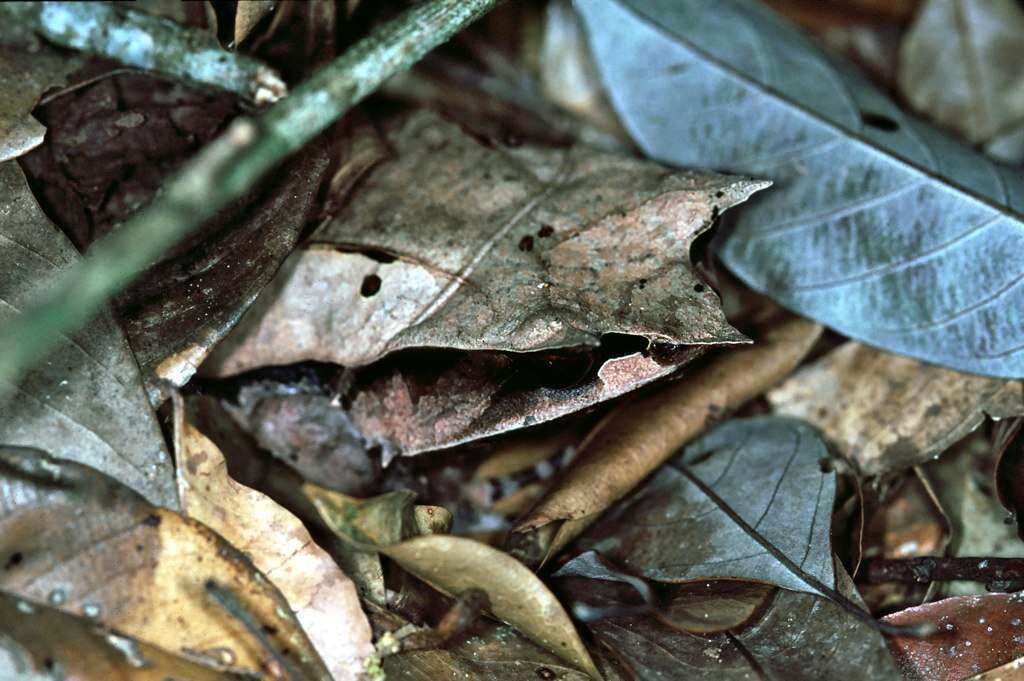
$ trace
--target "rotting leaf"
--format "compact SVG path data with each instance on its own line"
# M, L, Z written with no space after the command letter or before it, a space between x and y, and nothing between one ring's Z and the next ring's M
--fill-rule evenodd
M169 454L146 396L135 360L121 331L107 312L96 316L83 330L70 337L63 337L45 360L26 372L17 385L0 384L0 444L40 448L63 458L90 465L128 485L155 504L176 508L177 500ZM80 257L71 244L48 220L35 201L15 160L0 164L0 214L7 216L0 226L0 317L0 323L8 324L43 293Z
M796 311L874 346L967 371L1010 378L1024 377L1024 276L1017 255L1024 246L1024 181L1019 172L998 165L910 117L847 66L832 63L804 35L753 0L725 0L710 13L702 0L594 0L579 3L599 68L614 105L637 143L655 159L683 166L709 166L773 180L777 185L740 213L719 254L727 266L751 286Z
M657 612L635 612L635 603L619 585L602 577L573 576L571 570L564 570L564 579L559 580L566 594L596 608L605 608L613 614L587 622L588 627L630 678L645 681L682 678L695 681L745 681L753 678L795 681L855 681L867 678L888 681L901 681L879 631L823 597L741 582L704 582L674 586ZM695 613L707 613L732 626L720 632L703 635L688 633Z
M979 596L963 596L950 598L909 608L882 618L889 623L899 625L929 624L937 627L937 633L923 638L891 637L889 642L901 671L907 681L956 681L997 667L1020 657L1024 639L1024 601L1019 594L987 594Z
M370 627L361 609L355 587L326 552L316 545L299 519L260 492L243 486L229 477L223 455L216 446L189 422L185 413L179 413L176 420L177 479L183 511L187 516L208 526L249 557L253 564L280 590L291 606L299 623L320 655L335 681L356 681L364 659L372 652Z
M962 373L891 354L851 341L800 370L767 396L776 413L806 420L819 428L827 439L866 476L894 472L928 461L946 450L980 425L986 417L1001 418L1024 414L1024 389L1020 381L1009 381Z
M437 534L415 537L402 541L368 542L373 533L367 532L368 523L352 524L360 509L343 495L308 484L305 488L326 524L346 539L375 544L371 547L398 563L402 568L443 592L455 596L473 587L487 593L492 614L580 670L599 680L600 675L570 619L557 599L532 571L504 552L468 538ZM374 527L393 528L404 525L400 515L410 506L394 503L399 497L387 495L375 503L381 512L373 515ZM374 499L362 504L375 504ZM385 515L389 510L392 514L390 519Z
M94 616L99 622L168 651L206 658L254 673L285 658L310 681L329 681L329 674L280 593L244 555L203 524L153 506L130 489L91 468L69 461L57 460L40 451L21 448L0 448L0 554L4 568L0 573L0 588L30 600L49 603L66 611Z
M34 53L8 47L0 47L0 92L4 93L0 105L0 162L10 161L43 143L46 130L30 113L47 90L64 85L69 74L81 66L81 59L58 54L54 51L37 45Z
M147 380L151 395L157 395L161 378L179 386L184 385L216 343L227 334L274 275L283 259L291 252L313 212L319 189L330 163L326 148L314 146L288 162L279 177L260 188L252 204L239 204L141 275L116 301L116 308Z
M387 359L366 369L367 379L360 382L349 413L367 443L381 447L385 466L397 453L409 456L543 423L592 407L671 374L703 353L704 345L675 348L663 356L636 348L636 342L620 349L612 342L591 352L575 349L563 352L518 354L489 352L406 354Z
M7 681L84 681L121 679L135 681L166 681L170 679L187 679L191 681L240 681L251 677L182 657L103 626L87 616L77 616L34 602L30 602L5 592L0 592L0 620L3 624L3 634L0 638L0 679Z
M564 664L563 660L520 635L512 628L498 623L480 623L467 638L441 649L401 652L383 659L383 668L388 677L408 681L437 681L441 679L486 679L490 681L516 681L533 680L584 681L592 677Z
M681 379L621 407L610 417L600 423L581 446L579 454L543 498L516 527L514 541L519 557L529 564L534 564L556 553L578 535L606 509L636 486L679 448L727 412L759 394L790 372L808 352L820 335L821 327L807 320L790 317L757 334L754 346L728 350ZM553 524L557 525L555 534L537 531Z
M973 144L982 145L991 156L1007 162L1017 162L1024 158L1024 99L1020 95L1024 79L1014 60L1024 49L1024 10L1014 0L926 0L901 46L899 56L899 85L902 93L919 112L960 133Z
M725 422L686 448L680 455L666 463L634 494L610 510L601 523L581 539L582 548L593 549L642 577L662 582L678 582L730 578L762 582L798 591L821 594L834 590L835 581L830 540L831 516L835 491L835 473L822 471L820 462L828 453L812 427L799 421L775 417L756 417Z
M387 136L397 158L379 165L364 181L357 196L309 238L314 247L290 256L282 272L208 361L209 374L228 375L255 367L314 359L353 367L366 365L395 350L422 347L524 352L599 344L603 334L613 332L676 345L740 344L746 340L726 323L717 296L691 270L687 255L692 242L721 212L768 185L762 182L707 173L670 172L655 164L574 147L555 150L529 147L489 149L434 115L423 112L408 119Z
M240 0L236 3L235 12L233 42L234 46L239 45L263 18L274 9L275 2L271 0Z

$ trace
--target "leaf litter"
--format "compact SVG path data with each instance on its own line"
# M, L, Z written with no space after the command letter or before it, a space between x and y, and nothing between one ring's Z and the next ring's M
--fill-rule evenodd
M14 619L0 645L0 666L40 674L316 679L725 678L979 678L1015 674L1021 651L977 622L947 660L941 631L918 611L968 602L938 598L962 594L1009 607L1024 584L1014 525L1024 475L1013 249L1019 178L909 117L851 70L748 0L729 0L712 12L696 1L596 0L506 5L387 87L151 266L103 315L28 375L0 408L0 608ZM13 19L3 30L4 59L32 76L0 116L7 157L0 241L0 295L11 321L95 243L160 195L167 176L252 106L236 96L181 83L171 63L160 78L93 60L55 61L56 48ZM995 156L1013 153L1017 131L1012 79L1013 8L998 3L857 1L840 7L776 0L769 3L857 62L886 91L898 85L920 111ZM368 3L249 3L154 10L171 39L198 29L228 62L269 65L297 83L389 11ZM941 62L952 87L906 74ZM135 22L133 11L75 10ZM105 359L94 372L75 347ZM781 315L770 299L810 318Z

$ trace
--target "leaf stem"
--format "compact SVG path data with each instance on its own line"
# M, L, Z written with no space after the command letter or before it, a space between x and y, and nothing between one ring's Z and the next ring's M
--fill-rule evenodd
M223 49L212 35L204 31L184 27L170 20L111 3L91 2L18 2L0 4L0 18L29 29L55 45L87 52L178 79L185 79L231 91L259 104L271 103L286 93L285 84L273 70L255 59Z
M87 256L58 281L39 302L0 328L0 391L9 390L23 370L44 357L60 335L70 334L81 328L104 303L181 239L231 201L240 197L266 172L315 137L394 74L408 67L494 6L498 0L426 0L383 25L253 120L241 118L174 176L150 206L92 246Z

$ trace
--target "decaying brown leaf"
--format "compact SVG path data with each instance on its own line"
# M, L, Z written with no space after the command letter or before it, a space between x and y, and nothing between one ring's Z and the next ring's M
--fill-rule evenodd
M783 679L787 681L858 680L900 681L899 675L878 630L823 597L735 581L707 581L670 587L657 608L638 608L635 590L618 581L614 574L585 570L575 574L569 570L558 573L561 591L594 612L602 611L605 616L593 618L586 624L629 679L685 679L689 681L746 681L750 679ZM714 621L716 626L702 626L702 621Z
M34 53L9 47L0 47L0 91L4 94L0 102L0 162L11 160L40 145L43 141L46 130L30 113L47 90L64 85L69 74L81 66L82 60L76 56L68 57L36 44Z
M282 592L335 681L356 681L364 660L372 650L370 626L360 607L359 599L352 581L342 573L335 562L315 543L299 519L260 492L243 486L229 477L222 452L191 424L180 408L176 422L177 477L183 513L215 530L237 549L245 553L257 568Z
M1024 10L1013 0L927 0L901 46L899 64L899 85L902 93L918 111L957 131L972 143L982 145L990 155L1007 162L1019 162L1024 156L1024 78L1018 66L1017 56L1024 50Z
M52 458L37 450L0 447L0 552L5 569L0 574L0 588L24 598L50 604L68 612L85 614L110 627L174 653L196 656L252 672L262 670L283 672L279 660L285 658L310 681L329 681L330 675L292 613L286 600L244 555L203 524L149 504L130 489L84 465Z
M532 537L520 536L514 541L524 549L522 556L530 562L542 561L557 552L590 525L599 515L636 486L680 447L730 410L758 395L793 370L821 334L821 327L810 321L793 318L767 329L751 347L733 349L709 360L708 364L679 380L620 407L588 436L579 453L554 486L517 527L517 534L532 533ZM557 523L555 532L538 533L539 529Z
M804 419L818 426L827 438L867 476L896 471L927 461L945 450L981 424L986 416L1000 418L1024 413L1024 390L1020 381L1010 381L966 374L891 354L850 341L803 369L767 395L777 413Z
M398 563L401 567L448 595L458 595L469 589L479 589L487 594L493 615L517 629L530 639L598 680L600 675L570 619L557 599L533 572L504 552L467 538L437 534L415 537L399 541L400 536L395 530L407 523L396 513L405 513L410 507L390 503L385 499L371 506L353 504L351 498L308 484L305 489L317 507L325 523L342 537L376 550ZM380 541L381 532L388 532L390 541Z
M166 681L170 679L187 679L191 681L238 681L248 677L222 669L204 665L195 660L171 654L164 650L106 627L87 616L76 616L35 602L31 602L0 591L0 620L3 624L3 632L0 636L0 679L7 681L96 681Z
M274 274L284 258L293 250L300 233L314 213L319 189L325 178L331 157L327 148L312 147L287 163L279 176L250 194L251 201L233 206L140 276L116 301L116 310L148 383L151 395L159 395L161 379L181 387L189 380L212 347L232 328Z
M235 14L233 41L236 46L240 44L263 18L274 9L275 0L237 0Z
M1019 657L1024 646L1024 601L1019 594L985 594L987 595L954 597L909 608L885 617L884 621L898 625L930 624L938 628L935 634L922 638L893 637L888 640L905 679L912 681L956 681L1003 665Z
M103 312L72 337L62 337L47 358L24 374L17 385L0 384L0 444L39 448L61 457L89 465L123 482L155 504L177 507L170 457L142 385L138 367L123 334L109 313ZM81 258L72 245L43 214L15 160L0 164L0 215L5 216L0 228L0 324L7 325L55 283L58 277Z
M677 345L735 344L746 340L728 325L718 306L718 297L689 269L688 247L721 211L744 200L768 183L717 175L667 171L659 165L575 148L553 150L527 147L491 150L432 114L418 114L387 136L398 157L370 173L354 200L310 238L315 247L291 256L282 272L207 363L211 374L228 375L254 367L313 359L360 367L398 349L427 347L523 352L599 344L602 334L614 332Z

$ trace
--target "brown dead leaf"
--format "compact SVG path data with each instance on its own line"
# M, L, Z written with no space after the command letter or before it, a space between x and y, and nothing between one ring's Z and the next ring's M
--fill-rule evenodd
M103 626L90 618L77 616L0 591L0 620L3 624L3 633L0 637L0 679L7 681L50 681L56 678L66 681L166 681L170 679L187 679L191 681L231 681L246 678L239 674L201 664L197 661L173 655L162 649Z
M1003 161L1019 162L1024 156L1024 76L1018 66L1018 56L1024 48L1024 10L1013 0L927 0L901 46L899 64L899 84L901 92L917 110L959 133L972 143L985 146L986 152Z
M209 373L226 376L255 367L314 359L353 367L366 365L395 350L424 347L522 352L598 344L605 333L631 334L674 345L738 344L746 340L726 323L717 296L689 269L689 246L722 210L743 201L768 183L718 175L667 171L662 166L576 147L567 149L517 148L489 149L434 115L423 112L410 118L386 137L398 157L377 167L365 180L358 195L331 221L312 234L314 248L294 254L271 286L208 361Z
M24 51L6 47L0 48L0 92L4 93L0 101L0 162L11 160L40 145L43 141L47 129L30 115L42 95L48 90L64 85L69 74L81 67L82 61L78 56L67 57L37 44L34 52Z
M768 329L753 346L731 350L709 360L708 364L681 379L621 407L595 429L580 447L580 452L553 487L515 530L517 550L530 563L546 560L576 537L605 510L635 487L680 447L730 410L761 393L791 371L807 353L821 333L821 327L807 320L792 318Z
M504 552L467 538L434 534L399 540L403 528L411 523L402 517L411 511L410 499L403 499L396 493L360 502L308 483L305 488L326 524L341 537L363 548L372 548L398 563L404 569L448 595L456 596L470 589L479 589L487 594L493 616L514 627L530 639L594 678L601 678L592 660L570 619L557 599L533 572Z
M206 658L253 672L270 671L283 678L278 659L286 658L310 681L329 681L329 674L280 593L246 557L203 524L146 503L140 496L108 477L80 464L55 459L37 450L0 447L0 552L6 569L0 572L0 587L27 599L46 602L68 612L90 614L103 624L171 652ZM277 653L276 658L243 621L248 616ZM243 612L232 612L217 599L228 598Z
M800 371L767 395L777 413L807 420L817 426L834 445L866 475L875 475L904 469L935 457L980 425L986 416L1000 418L1024 413L1024 392L1021 382L970 375L877 350L854 342L848 342Z
M233 43L236 46L243 42L255 26L269 13L274 10L275 0L237 0L235 12Z
M370 626L363 613L353 583L312 539L302 523L288 511L261 493L235 482L228 474L223 456L217 447L189 422L179 406L176 422L177 481L184 514L216 531L236 548L246 554L256 567L280 589L335 681L356 681L364 660L372 650Z
M938 628L935 634L922 638L891 637L888 642L907 681L956 681L998 667L1019 657L1024 649L1024 598L1019 594L987 594L979 596L965 596L950 598L906 609L882 618L886 622L897 625L931 624Z
M669 375L702 354L705 346L686 346L665 356L643 350L617 352L614 347L593 351L570 351L521 355L487 352L432 354L425 357L405 354L365 369L369 380L361 385L352 401L351 416L367 444L381 446L385 466L396 454L411 456L543 423L589 408Z

